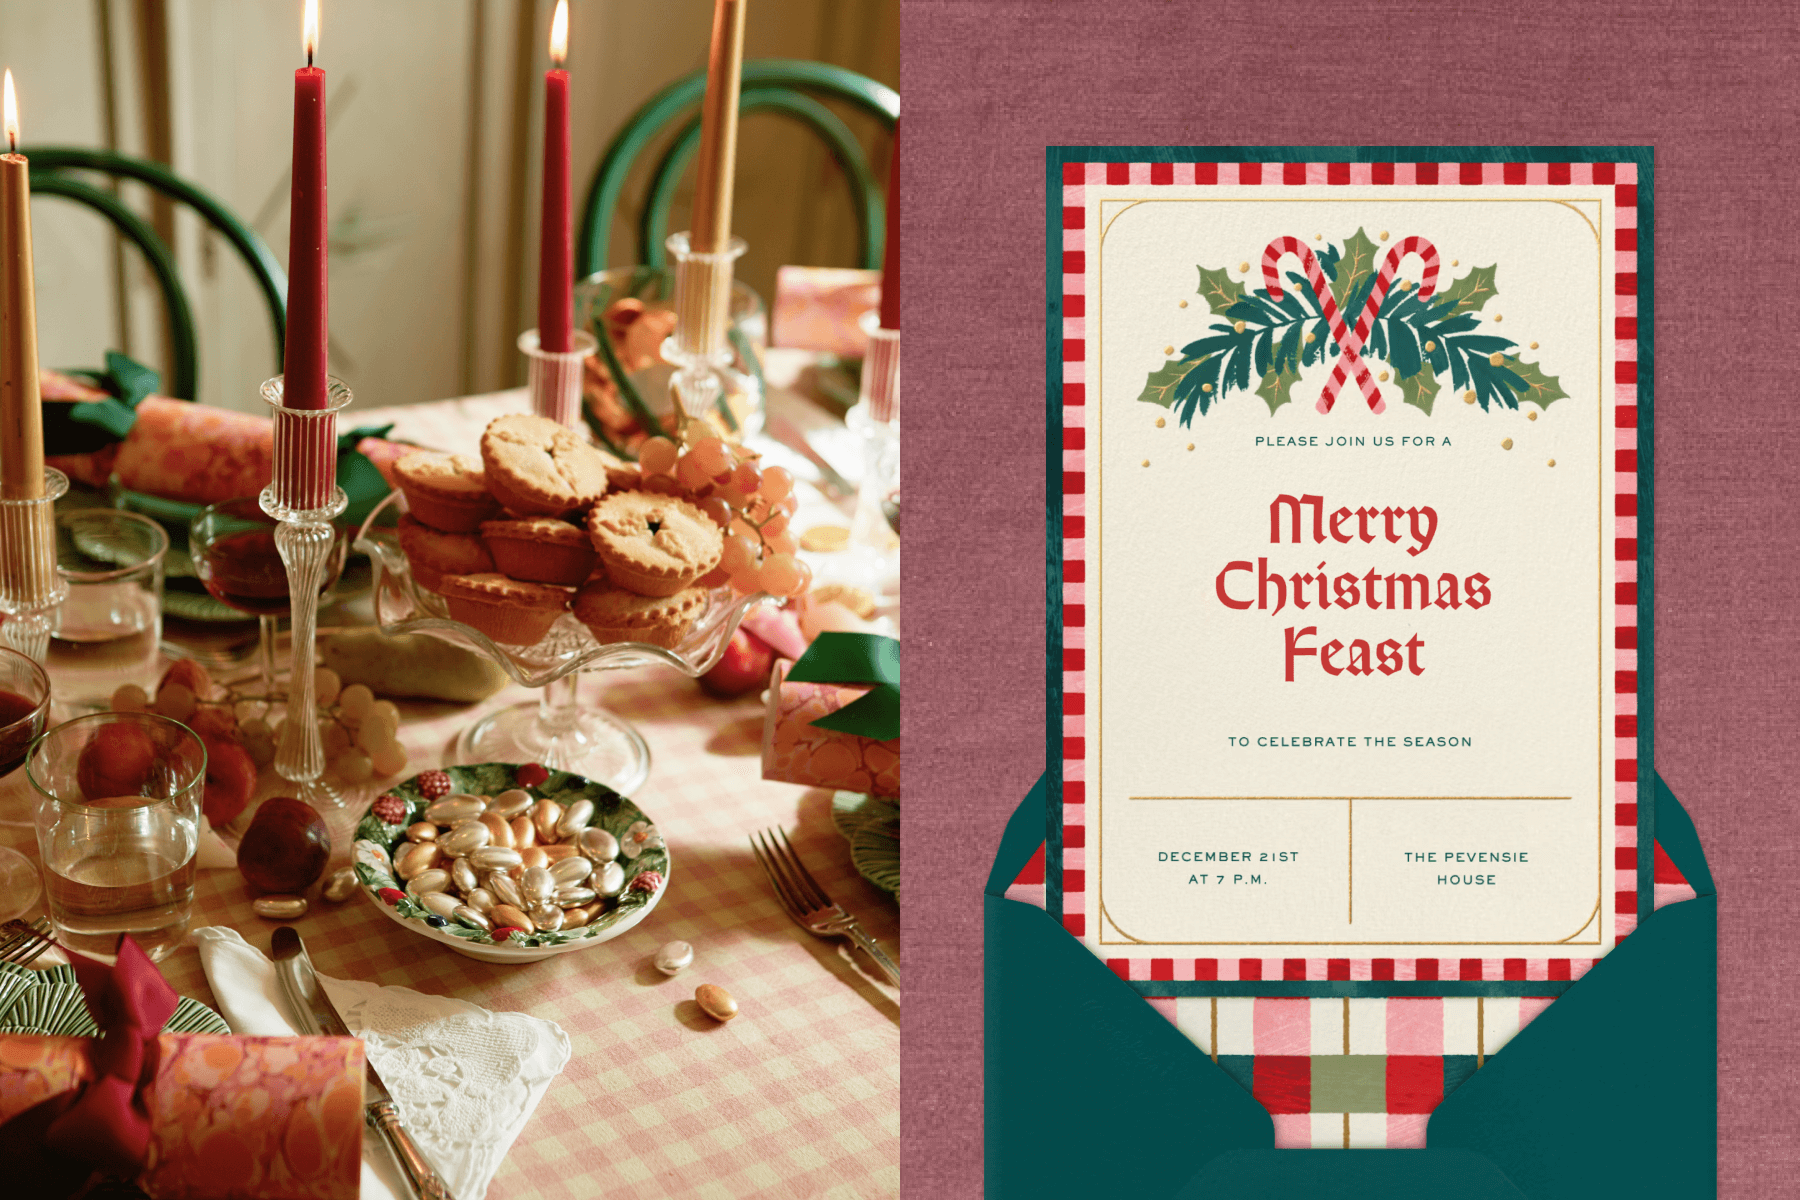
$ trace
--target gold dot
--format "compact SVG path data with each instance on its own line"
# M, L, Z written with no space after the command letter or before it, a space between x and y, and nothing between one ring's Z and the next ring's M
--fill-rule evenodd
M1459 260L1453 259L1451 264L1453 267L1459 265Z
M1513 446L1513 440L1510 438L1505 438L1501 443L1502 448L1509 451Z
M1316 335L1310 331L1304 334L1304 342L1311 345L1316 339Z
M1388 231L1380 231L1379 240L1384 242L1388 239L1389 235Z
M1530 348L1534 350L1539 348L1539 343L1533 340L1530 344Z
M1195 447L1193 443L1189 443L1186 447L1188 451L1194 451Z
M1234 328L1235 332L1240 333L1244 332L1246 326L1245 321L1239 320L1234 322Z
M1403 279L1399 281L1399 288L1403 291L1412 286L1412 281Z
M1314 240L1322 240L1322 233L1316 233L1314 236Z
M1505 357L1502 352L1496 351L1489 356L1489 361L1492 366L1498 367L1503 365Z
M1174 349L1172 345L1165 346L1164 354L1166 355L1172 354Z
M1387 371L1383 370L1378 374L1377 378L1379 382L1387 382L1389 375Z
M1164 417L1158 417L1156 420L1156 427L1161 428L1165 427L1166 421Z
M1496 314L1493 319L1496 323L1503 322L1503 316L1499 314Z
M1203 392L1210 393L1214 390L1213 385L1209 383L1204 383L1202 387Z
M1146 459L1147 460L1143 460L1142 465L1147 468L1150 464L1150 461Z
M1248 272L1249 268L1249 263L1246 261L1240 263L1239 272Z
M1424 348L1427 353L1435 352L1436 344L1434 340L1429 340L1424 343Z
M1179 302L1179 307L1185 309L1188 305L1188 301L1183 300Z
M1556 461L1553 459L1549 459L1547 465L1552 468L1556 465Z
M1531 421L1536 421L1539 414L1535 411L1529 411L1527 414L1527 419Z
M1465 393L1464 399L1465 403L1471 405L1475 404L1477 399L1476 394L1472 389Z

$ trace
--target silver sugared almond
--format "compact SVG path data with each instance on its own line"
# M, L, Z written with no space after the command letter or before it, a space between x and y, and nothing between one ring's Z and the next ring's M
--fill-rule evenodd
M343 903L356 893L358 881L353 869L346 867L333 873L322 890L322 897L332 904Z
M687 942L678 940L669 942L659 949L653 960L655 967L665 975L673 976L694 962L694 948Z
M267 919L284 921L293 920L305 915L309 905L304 897L287 895L271 895L259 897L253 901L253 909L258 915Z

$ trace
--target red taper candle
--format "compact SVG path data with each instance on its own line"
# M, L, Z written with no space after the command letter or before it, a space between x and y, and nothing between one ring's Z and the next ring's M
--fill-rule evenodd
M539 348L549 352L566 353L572 349L572 286L573 259L570 217L570 141L568 75L561 67L566 57L567 29L567 0L558 0L551 28L550 57L554 66L545 75L545 111L541 207L538 315Z
M311 64L317 41L316 1L310 0L306 7L305 42L308 63L295 72L287 322L284 364L283 404L288 407L314 409L326 407L328 308L325 73Z
M887 329L900 330L900 168L899 129L897 121L893 137L891 169L888 177L885 222L886 227L879 314L879 327Z

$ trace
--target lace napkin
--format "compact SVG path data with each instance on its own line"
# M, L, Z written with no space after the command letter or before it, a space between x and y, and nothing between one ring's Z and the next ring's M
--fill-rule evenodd
M458 1200L481 1200L505 1155L572 1052L567 1034L555 1023L517 1013L496 1013L463 1001L320 975L321 984L351 1031L364 1040L369 1058L394 1096L405 1125ZM270 959L228 927L202 927L192 932L219 1009L235 1034L291 1037L296 1031ZM380 1136L365 1130L362 1200L393 1200L411 1195Z

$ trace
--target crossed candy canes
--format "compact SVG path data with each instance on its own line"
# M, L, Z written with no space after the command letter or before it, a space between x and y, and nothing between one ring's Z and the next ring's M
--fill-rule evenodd
M1434 294L1440 259L1434 246L1422 237L1406 237L1389 250L1354 329L1347 327L1334 300L1317 259L1312 250L1296 237L1282 237L1271 242L1264 251L1262 266L1267 294L1276 302L1284 298L1276 266L1283 254L1292 253L1299 257L1307 277L1320 302L1321 310L1340 353L1316 407L1320 413L1329 413L1346 379L1353 375L1373 412L1381 414L1386 406L1379 389L1359 353L1365 345L1378 312L1396 276L1400 261L1408 252L1420 255L1425 267L1419 295L1422 300Z

